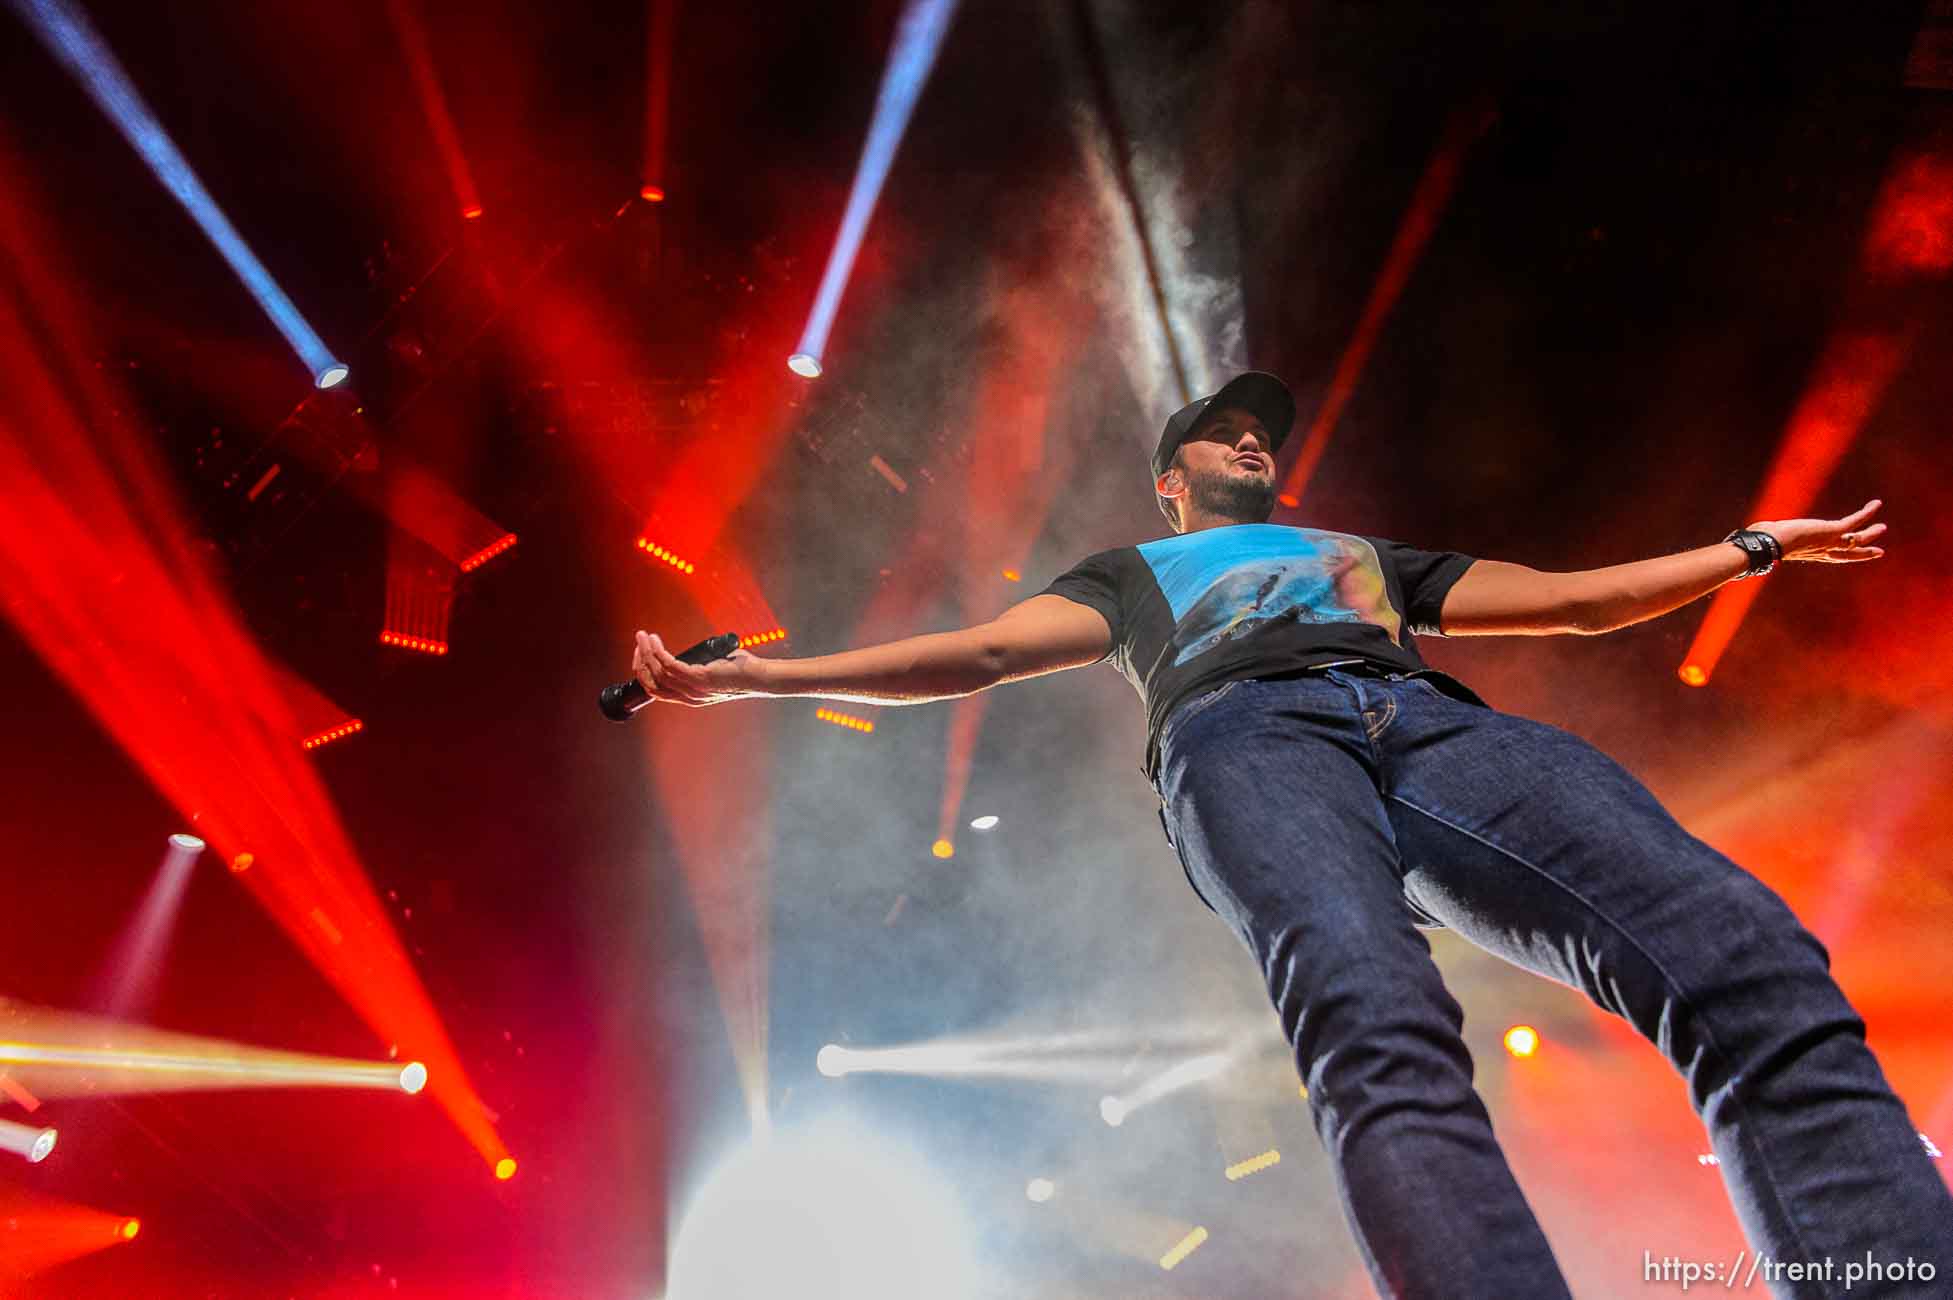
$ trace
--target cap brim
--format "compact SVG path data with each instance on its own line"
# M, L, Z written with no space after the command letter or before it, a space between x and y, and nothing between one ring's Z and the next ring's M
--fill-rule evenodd
M1286 384L1277 377L1266 372L1252 371L1242 373L1229 381L1211 399L1201 417L1202 421L1211 413L1230 406L1246 410L1255 415L1270 435L1271 453L1278 452L1293 427L1296 409L1294 399Z

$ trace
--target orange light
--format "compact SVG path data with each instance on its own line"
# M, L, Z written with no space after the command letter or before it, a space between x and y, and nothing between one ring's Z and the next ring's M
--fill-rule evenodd
M1701 665L1694 663L1686 663L1678 669L1678 676L1685 684L1696 687L1704 686L1708 680L1708 673Z
M1285 492L1278 495L1278 500L1280 504L1291 509L1300 507L1300 497L1292 493Z
M665 192L661 187L647 183L640 189L640 196L645 202L660 203L666 198Z
M1530 1026L1518 1025L1509 1029L1504 1036L1504 1045L1510 1054L1518 1058L1530 1058L1536 1053L1540 1040L1537 1031Z
M301 742L303 749L312 750L363 730L363 722L356 718L305 739Z
M123 1221L118 1230L118 1236L125 1241L135 1240L140 1231L140 1221L134 1218Z
M818 719L840 726L865 733L871 733L874 729L874 722L821 707L815 714Z
M230 868L233 873L242 873L250 869L254 862L254 855L248 851L239 853L231 860Z
M694 573L695 567L693 563L682 560L661 546L651 543L647 538L639 537L636 546L647 554L668 564L679 571L688 574Z
M785 639L787 635L783 628L775 628L768 631L751 634L740 634L738 643L743 647L767 644Z
M1021 582L1021 576L1018 570L1011 569L1006 569L1001 572L1003 577L1006 581L1015 582Z
M382 631L379 638L381 644L436 655L446 655L449 649L447 642L386 631Z
M517 1169L516 1161L510 1157L504 1157L497 1162L494 1171L497 1180L507 1181L513 1177Z
M948 839L939 839L932 846L932 852L938 859L947 859L953 856L955 850L953 845Z
M473 205L464 209L461 216L466 220L475 220L481 217L484 211L483 207L479 205Z
M464 572L470 572L513 547L517 544L517 534L509 533L478 552L461 561L459 567Z
M1226 1167L1224 1172L1228 1181L1237 1181L1278 1164L1281 1158L1278 1149L1271 1149L1261 1154Z

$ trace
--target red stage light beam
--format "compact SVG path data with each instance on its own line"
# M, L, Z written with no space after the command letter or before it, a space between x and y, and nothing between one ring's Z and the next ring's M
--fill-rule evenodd
M0 481L7 483L8 505L0 514L0 610L199 835L234 865L250 852L257 865L236 876L383 1041L428 1064L437 1101L490 1166L507 1154L316 773L292 739L290 714L272 665L262 654L184 521L181 506L141 427L117 413L134 407L109 374L85 365L98 348L78 323L74 285L86 281L65 269L14 154L0 144L0 257L13 272L0 288L0 368L8 375L11 400L0 412ZM331 944L310 917L329 916L343 940Z
M1909 339L1889 334L1840 335L1832 340L1788 423L1772 465L1747 517L1751 522L1797 517L1809 510L1821 488L1844 455L1903 360ZM1705 686L1764 586L1762 579L1725 584L1714 595L1677 675L1690 686Z
M125 1225L139 1222L128 1215L113 1213L25 1191L17 1187L0 1184L0 1281L15 1285L58 1265L135 1239Z
M1347 404L1355 390L1388 317L1413 272L1448 203L1472 146L1496 118L1496 109L1482 100L1453 112L1421 176L1351 338L1339 360L1327 392L1308 429L1278 497L1279 505L1296 510Z
M676 18L677 0L652 0L649 4L646 115L641 196L646 202L662 202L667 194L666 153L669 117L671 56Z
M1802 517L1813 508L1820 491L1865 424L1907 356L1921 311L1911 300L1912 292L1953 270L1953 161L1924 151L1909 153L1894 164L1880 190L1864 241L1856 297L1846 312L1851 321L1834 331L1790 417L1772 463L1747 515L1750 522ZM1677 675L1691 686L1705 686L1763 587L1758 581L1728 583L1716 592Z
M458 208L464 219L473 221L482 215L483 207L436 73L422 22L411 0L387 0L388 13L397 34L427 121L447 170Z

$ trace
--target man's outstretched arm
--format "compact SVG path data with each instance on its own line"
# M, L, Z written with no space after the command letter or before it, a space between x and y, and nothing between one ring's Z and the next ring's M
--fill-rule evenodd
M754 696L807 697L886 704L911 704L961 697L996 685L1098 662L1110 649L1111 631L1106 619L1093 609L1060 596L1043 593L1013 606L991 622L955 631L924 635L824 656L799 659L765 659L742 650L701 667L680 662L654 633L637 632L633 672L653 700L699 707Z
M1547 573L1516 564L1481 560L1474 563L1446 594L1441 614L1441 631L1454 636L1510 634L1531 635L1603 633L1656 617L1702 597L1746 572L1748 562L1740 549L1725 542L1671 555L1574 573ZM1758 523L1748 526L1775 536L1784 550L1783 560L1849 563L1879 558L1884 550L1869 544L1885 532L1885 524L1869 522L1882 503L1875 499L1850 516L1835 520L1804 519Z

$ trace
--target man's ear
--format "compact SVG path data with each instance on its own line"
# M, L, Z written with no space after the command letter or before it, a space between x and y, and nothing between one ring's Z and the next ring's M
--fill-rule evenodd
M1156 495L1168 498L1176 498L1183 494L1186 490L1182 474L1178 468L1171 468L1156 480Z

